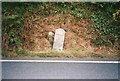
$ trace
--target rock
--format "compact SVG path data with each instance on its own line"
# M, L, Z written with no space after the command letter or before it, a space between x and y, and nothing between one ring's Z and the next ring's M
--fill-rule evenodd
M49 32L48 35L48 39L51 45L51 48L53 46L54 36L54 32Z

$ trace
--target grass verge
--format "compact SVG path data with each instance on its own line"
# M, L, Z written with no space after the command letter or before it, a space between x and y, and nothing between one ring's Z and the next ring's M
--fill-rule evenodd
M24 57L40 57L45 58L50 57L55 58L53 57L57 58L55 57L62 58L60 57L67 58L101 58L116 59L116 60L120 59L120 57L117 53L113 54L102 54L104 53L100 54L90 51L86 50L88 51L83 51L79 50L75 51L77 50L67 51L33 51L19 50L20 51L16 51L18 52L16 53L11 52L13 53L8 52L10 53L6 52L3 52L2 56L3 54L3 57L9 57L10 58L19 57L17 58L21 57L19 58Z

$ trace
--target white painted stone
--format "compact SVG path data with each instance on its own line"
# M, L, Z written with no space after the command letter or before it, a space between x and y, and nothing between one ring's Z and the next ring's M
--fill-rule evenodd
M53 50L62 51L63 49L64 39L65 33L64 29L58 28L60 29L56 29L55 32L55 34L53 46Z

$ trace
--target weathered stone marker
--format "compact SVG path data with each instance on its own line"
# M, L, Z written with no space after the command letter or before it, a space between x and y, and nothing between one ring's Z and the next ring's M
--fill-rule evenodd
M64 39L65 33L64 29L58 28L60 29L56 29L55 32L55 34L53 46L53 50L62 51L63 49Z

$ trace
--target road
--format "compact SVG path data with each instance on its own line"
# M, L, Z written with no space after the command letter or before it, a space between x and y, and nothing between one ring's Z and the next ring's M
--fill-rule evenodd
M25 63L19 62L21 63L9 62L5 62L3 63L2 64L2 79L118 79L118 64L90 64L74 63Z

